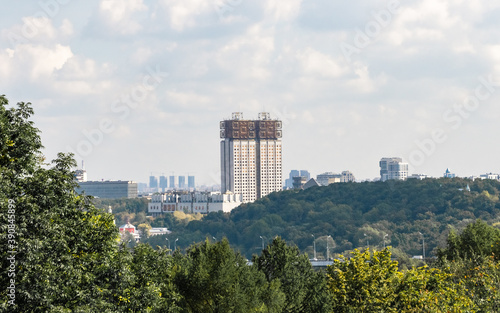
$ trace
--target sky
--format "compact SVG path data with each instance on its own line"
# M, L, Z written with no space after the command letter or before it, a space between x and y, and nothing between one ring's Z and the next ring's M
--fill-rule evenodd
M131 180L147 183L149 175L195 175L198 184L220 184L219 121L230 118L233 112L243 112L245 119L257 119L258 112L270 112L272 117L283 121L283 155L284 179L292 169L305 169L313 173L351 171L358 180L371 180L379 176L379 160L383 157L402 157L412 172L441 177L447 168L462 177L500 171L500 105L500 4L495 1L435 0L382 1L376 0L341 1L335 0L42 0L38 1L14 1L0 12L0 94L5 94L12 105L18 102L31 102L35 111L33 121L40 130L47 160L55 159L58 152L73 152L79 164L84 160L89 180Z

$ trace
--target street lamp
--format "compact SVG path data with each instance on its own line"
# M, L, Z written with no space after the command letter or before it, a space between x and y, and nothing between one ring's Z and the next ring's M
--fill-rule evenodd
M262 250L264 250L264 238L262 236L258 236L261 238L262 242Z
M316 249L315 240L315 236L312 234L311 236L313 237L313 241L314 253L314 260L317 260L316 255Z
M368 237L366 233L364 233L364 238L365 236L367 242L367 246L369 249L369 244Z
M329 238L331 238L330 234L329 236L328 234L327 241L327 252L326 259L328 262L329 258Z
M425 241L424 236L420 231L419 233L422 237L422 243L423 259L425 263Z
M176 238L176 240L174 242L174 251L176 251L176 242L180 239Z
M170 256L170 242L168 238L166 238L167 242L168 242L168 246L169 254Z
M384 234L383 238L384 248L385 250L386 244L386 240L385 239L388 235L389 234Z

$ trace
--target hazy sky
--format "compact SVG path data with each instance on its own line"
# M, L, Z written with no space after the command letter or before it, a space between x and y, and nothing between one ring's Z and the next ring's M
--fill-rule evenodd
M283 120L284 179L291 169L307 169L314 175L327 171L351 170L358 179L373 179L379 175L378 161L383 157L399 156L410 163L410 172L441 176L447 167L460 176L478 175L487 172L500 172L500 4L495 1L435 0L404 1L260 0L43 0L39 1L12 1L0 13L0 93L7 95L11 103L26 101L34 103L36 125L41 131L47 159L53 159L59 151L74 151L79 162L84 159L90 180L113 179L147 181L149 174L195 175L198 183L219 184L219 121L240 110L247 119L255 119L261 110Z

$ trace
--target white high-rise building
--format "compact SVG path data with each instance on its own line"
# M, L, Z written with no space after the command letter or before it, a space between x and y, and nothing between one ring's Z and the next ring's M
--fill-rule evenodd
M229 193L242 194L244 202L251 202L263 197L272 192L282 190L282 121L271 120L269 113L259 113L259 120L244 120L242 112L233 113L232 120L220 121L221 153L221 193Z
M403 163L401 158L394 157L392 158L382 158L380 162L379 161L380 169L381 181L384 181L392 179L401 180L406 180L408 177L408 163Z

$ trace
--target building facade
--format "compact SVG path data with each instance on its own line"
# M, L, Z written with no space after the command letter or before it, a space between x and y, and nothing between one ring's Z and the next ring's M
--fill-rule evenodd
M197 213L205 214L218 211L229 212L235 208L242 204L242 195L232 194L224 194L208 192L174 192L176 193L160 194L153 195L149 204L148 205L148 214L155 217L164 214L172 213L176 211L179 211L192 214Z
M190 190L194 190L196 188L195 183L195 176L188 176L188 189Z
M408 177L408 163L403 163L402 158L395 157L391 158L383 158L379 161L381 181L385 181L393 179L398 180L406 180Z
M80 193L84 192L85 194L100 198L108 199L131 198L138 198L138 186L136 182L128 181L89 181L79 183L79 187L75 188L77 192Z
M257 120L244 120L242 112L233 113L231 120L220 121L221 153L221 192L239 194L243 195L243 202L251 202L263 197L272 192L282 190L282 122L278 120L271 120L269 113L260 113Z

